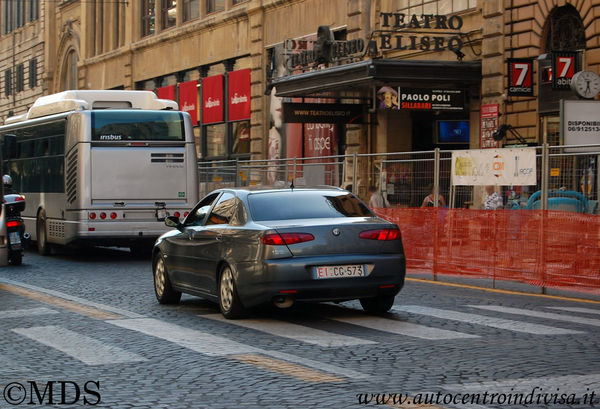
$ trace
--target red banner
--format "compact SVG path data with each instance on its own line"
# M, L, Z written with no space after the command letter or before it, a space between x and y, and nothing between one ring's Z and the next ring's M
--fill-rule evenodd
M171 100L176 101L175 92L175 85L171 85L167 86L161 87L157 89L157 96L162 99L167 99Z
M228 98L229 120L233 121L250 119L250 69L242 69L244 70L235 71L228 73L228 83L229 87L228 92Z
M193 125L196 126L198 122L198 102L197 81L193 80L194 81L189 81L179 84L179 105L181 110L190 114L191 120Z
M223 109L223 74L214 76L203 78L202 83L203 94L202 103L202 120L203 124L207 124L223 122L224 118Z

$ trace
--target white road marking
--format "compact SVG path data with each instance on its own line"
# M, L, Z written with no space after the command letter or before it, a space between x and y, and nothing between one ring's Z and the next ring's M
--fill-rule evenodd
M43 327L20 328L13 329L11 331L58 350L88 365L98 365L146 361L147 359L134 353L129 352L118 347L106 344L98 340L69 330L58 326L41 326Z
M256 353L284 360L334 374L342 375L352 379L364 379L369 377L356 371L343 368L285 353L272 350L265 350L247 345L218 336L151 318L137 319L109 320L104 322L168 341L208 356L217 357L225 357L229 355Z
M492 311L511 314L528 316L531 317L548 319L588 325L595 326L600 326L600 320L591 318L565 315L547 312L501 306L493 305L469 305L472 307Z
M292 323L270 319L247 319L234 321L225 319L221 314L210 314L206 315L198 315L202 318L205 318L256 330L274 335L283 337L321 346L332 347L337 347L361 345L376 344L376 342L330 332Z
M44 288L24 283L11 280L4 278L0 278L0 282L29 289L49 295L67 300L108 312L112 312L119 315L130 318L142 318L142 315L115 307L91 301L64 293L57 291Z
M430 340L443 340L454 339L479 338L479 336L447 330L440 329L393 319L370 316L352 316L354 317L334 318L328 318L333 320L355 325L361 326L379 331Z
M419 306L412 306L408 305L404 306L397 305L392 307L392 311L400 312L404 312L429 316L437 318L463 322L485 326L501 329L539 335L551 335L578 334L583 332L561 328L523 322L493 317L434 308Z
M595 309L579 307L546 307L551 309L562 310L572 312L582 313L595 314L600 314L600 309Z
M42 307L37 308L24 309L12 310L6 310L0 311L0 319L5 318L13 318L20 317L35 316L51 314L58 314L59 312L48 308Z
M528 394L534 391L534 395L546 393L551 394L558 393L559 397L562 393L569 394L576 393L578 398L584 398L583 394L600 390L600 374L590 374L588 375L572 375L548 377L508 379L496 381L487 381L459 384L452 384L443 386L445 390L459 391L463 393L482 393L521 394ZM589 407L589 400L586 406ZM594 398L598 400L598 395Z

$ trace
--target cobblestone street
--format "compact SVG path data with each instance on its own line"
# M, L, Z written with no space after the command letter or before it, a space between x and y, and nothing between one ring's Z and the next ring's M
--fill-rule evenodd
M49 401L43 387L54 380L54 401L61 407L91 405L106 408L354 408L376 406L376 394L406 394L414 398L433 392L439 401L429 406L394 405L398 407L450 407L454 408L517 407L510 395L533 393L530 407L543 408L591 407L588 401L592 393L600 393L600 344L600 303L494 292L409 280L397 298L392 312L382 317L366 316L357 301L337 304L301 305L290 311L259 308L247 319L233 321L223 319L215 304L186 295L177 306L160 306L154 297L150 261L111 248L43 257L28 251L21 267L10 266L0 269L0 384L4 390L0 408ZM67 382L65 404L61 405L61 382ZM467 394L480 395L479 403L461 399ZM39 386L39 396L31 388L32 382ZM571 393L581 403L570 404ZM81 396L72 404L79 387ZM23 391L14 384L26 385Z

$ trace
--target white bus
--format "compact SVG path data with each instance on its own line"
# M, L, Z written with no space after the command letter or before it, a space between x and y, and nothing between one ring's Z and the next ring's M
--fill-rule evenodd
M26 114L8 118L0 129L4 162L3 174L8 174L12 177L14 189L26 196L27 205L23 216L27 231L37 243L38 251L47 255L52 244L67 245L85 244L130 247L133 252L142 251L167 229L163 222L166 215L184 216L198 201L197 160L191 121L187 113L179 111L175 101L158 99L152 91L77 90L63 92L39 98Z

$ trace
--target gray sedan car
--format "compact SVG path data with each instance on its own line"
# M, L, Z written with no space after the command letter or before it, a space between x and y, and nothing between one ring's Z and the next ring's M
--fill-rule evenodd
M388 311L404 283L405 273L405 259L399 226L375 216L363 202L348 191L335 188L268 189L237 188L216 190L200 201L181 224L176 217L169 216L164 223L175 229L162 235L156 242L153 251L154 292L160 303L177 303L183 292L202 297L219 303L221 311L226 318L236 318L244 315L248 308L270 302L281 308L291 307L296 301L339 301L359 299L366 312L379 313Z

